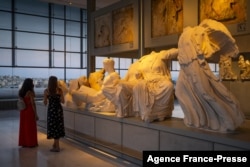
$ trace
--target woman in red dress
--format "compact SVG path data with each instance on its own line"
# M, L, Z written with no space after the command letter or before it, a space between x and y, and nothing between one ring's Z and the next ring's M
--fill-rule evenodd
M36 107L34 99L35 95L34 88L33 80L30 78L26 78L28 79L25 79L23 84L20 90L19 91L19 98L21 98L24 100L26 107L26 108L20 111L20 118L19 137L19 146L26 147L34 147L38 146L37 131L37 126L36 122L38 119L37 113L36 111Z

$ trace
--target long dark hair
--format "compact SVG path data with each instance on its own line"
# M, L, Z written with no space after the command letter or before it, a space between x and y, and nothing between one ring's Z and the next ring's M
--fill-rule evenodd
M32 91L34 94L34 87L33 80L30 78L26 78L23 83L21 89L19 91L19 95L18 93L19 97L25 98L24 97L28 91Z
M57 93L58 84L58 80L56 76L50 76L49 78L48 85L48 89L50 94L53 95Z

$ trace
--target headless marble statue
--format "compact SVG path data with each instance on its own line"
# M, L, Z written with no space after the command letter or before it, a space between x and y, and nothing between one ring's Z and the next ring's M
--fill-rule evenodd
M129 68L126 76L121 80L117 86L117 92L115 97L118 108L118 112L120 117L132 116L136 113L140 116L143 121L147 122L151 122L157 120L163 120L172 116L172 112L174 108L174 87L172 82L168 64L170 60L177 57L178 50L173 48L168 50L163 50L159 52L152 52L149 54L144 56L134 63Z
M140 116L143 121L150 122L157 120L161 121L172 116L172 112L174 108L174 85L173 85L169 68L169 64L170 60L177 57L178 51L177 49L171 49L169 50L163 50L159 52L152 52L149 54L142 57L139 61L139 65L137 69L141 74L139 75L139 79L137 83L133 88L133 111L138 112Z
M209 59L218 62L221 56L236 57L239 52L237 45L229 32L223 24L213 20L206 19L201 22L199 26L185 28L179 39L178 46L179 50L178 59L181 68L177 82L175 92L178 100L184 113L184 122L187 126L220 132L226 132L233 131L244 122L244 116L240 108L239 103L233 95L220 81L213 73L210 69L206 59Z

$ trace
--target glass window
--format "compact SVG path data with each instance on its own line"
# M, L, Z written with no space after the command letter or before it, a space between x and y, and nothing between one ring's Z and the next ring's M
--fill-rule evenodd
M129 67L132 63L132 59L128 58L120 58L120 69L128 69Z
M1 9L5 10L9 10L9 11L13 8L11 7L12 1L10 0L1 0L0 3L1 3L0 8Z
M11 25L11 19L12 21L11 17L11 13L7 12L4 12L0 11L0 28L11 29L12 28ZM0 7L2 5L1 3Z
M82 38L82 45L83 53L87 53L87 39L86 38Z
M80 53L67 53L66 56L66 67L75 67L80 68Z
M58 79L63 80L64 80L64 75L65 69L62 69L53 68L49 69L49 75L47 75L47 77L48 79L50 75L51 76L52 75L57 77Z
M216 70L214 71L219 72L219 64L217 62L215 65Z
M127 70L130 65L132 64L131 59L125 58L120 58L112 57L112 58L115 62L115 68L116 70L119 69ZM103 60L107 58L108 57L100 57L96 56L95 59L96 57L96 68L98 69L103 68ZM122 66L123 68L120 67Z
M64 37L62 36L58 36L54 35L53 37L52 35L52 46L53 50L58 51L64 51Z
M67 21L66 24L66 35L73 36L80 36L80 23L79 22Z
M83 20L81 21L86 22L87 22L87 10L86 9L82 9L82 16Z
M70 6L66 6L66 19L71 20L81 21L80 20L80 8L78 8Z
M49 58L48 54L49 55L48 51L38 51L20 50L16 50L16 65L19 66L28 66L33 67L37 66L38 67L48 67Z
M208 63L209 67L210 67L211 71L215 72L216 71L216 67L214 63Z
M54 19L52 19L52 30L53 34L65 35L64 34L64 20Z
M117 69L120 67L120 63L119 58L112 57L112 58L115 62L114 68Z
M59 5L53 4L52 7L52 16L55 18L62 18L63 20L64 16L64 6L63 5Z
M80 53L66 53L66 67L79 68L80 68ZM52 59L52 67L64 67L64 52L53 52Z
M87 41L86 37L87 31L87 14L86 10L81 9L74 7L55 4L51 4L52 21L51 30L49 30L49 4L46 2L38 0L1 0L0 10L0 94L0 98L17 98L18 90L25 78L33 78L35 86L36 95L43 97L43 92L47 85L49 76L54 75L63 80L75 79L87 74ZM51 45L52 51L49 50L49 32L52 32ZM12 12L15 17L15 26L12 30ZM15 10L11 11L12 9L11 2L15 2ZM66 27L64 26L65 20L67 18ZM80 22L82 16L84 23ZM14 60L12 59L13 55L13 50L14 48ZM83 31L81 32L81 26L83 26ZM65 48L65 38L67 48ZM49 67L50 60L52 65ZM11 40L15 38L15 42ZM14 42L15 46L11 46ZM53 55L50 59L49 55ZM101 60L101 68L103 66Z
M83 68L87 68L87 54L82 54L82 66Z
M96 68L99 69L103 68L103 60L107 57L95 57L96 64Z
M179 71L180 70L180 66L178 61L172 61L172 69L170 70L175 71Z
M17 11L20 12L24 13L40 15L44 16L48 16L48 3L43 2L38 0L15 0L16 2L16 6L15 6Z
M52 55L52 67L64 67L64 52L53 52Z
M11 66L12 64L12 50L10 49L0 49L0 61L1 59L0 63L0 67L1 65L6 66Z
M174 85L175 84L177 80L179 75L179 71L172 71L170 72L171 74L172 80L174 81Z
M12 34L11 36L12 32L10 31L0 30L0 47L7 47L11 48L12 46Z
M5 99L10 98L17 97L17 93L19 89L18 86L19 86L20 78L17 76L13 75L13 69L8 67L0 67L0 99Z
M127 70L119 70L119 74L122 80L123 77L124 78L127 73Z
M16 32L16 47L20 48L31 49L41 49L48 50L48 45L49 47L48 40L48 35L38 34L32 33Z
M66 39L66 51L73 52L80 52L80 38L68 37Z
M49 74L49 69L45 68L10 68L0 67L0 99L3 98L17 98L19 88L20 88L25 78L32 78L34 82L35 88L36 97L42 97L43 95L44 90L47 86L47 82Z
M48 78L49 74L49 69L45 68L13 68L13 75L17 76L21 78L37 78L46 80Z
M133 64L135 62L139 60L137 58L133 58L132 61Z
M87 76L87 70L85 69L79 70L81 69L66 69L66 79L69 80L79 78L81 76Z
M48 22L49 24L49 19L44 17L30 16L31 15L16 14L16 28L19 30L27 31L36 32L48 33L49 32L48 28L49 30Z
M82 25L83 25L82 31L83 37L87 37L87 23L83 23Z

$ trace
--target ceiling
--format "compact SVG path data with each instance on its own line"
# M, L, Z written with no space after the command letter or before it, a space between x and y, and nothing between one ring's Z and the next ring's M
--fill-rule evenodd
M86 9L87 7L87 0L40 0L43 1L51 3L58 4L59 4L72 6ZM119 1L121 0L96 0L96 9L99 9L110 5Z

